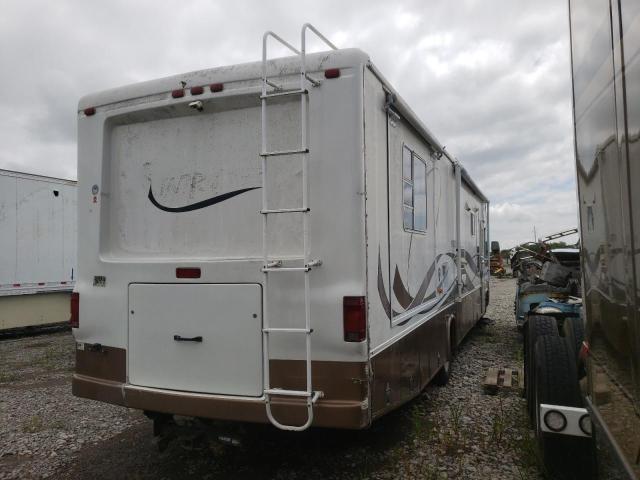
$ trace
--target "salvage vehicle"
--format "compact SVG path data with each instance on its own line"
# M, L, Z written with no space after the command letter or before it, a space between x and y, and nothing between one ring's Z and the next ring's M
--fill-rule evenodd
M66 328L69 317L69 299L74 286L77 271L76 260L76 181L0 169L0 332L2 336L48 328Z
M311 25L303 25L299 50L270 31L263 36L262 61L187 73L86 96L80 100L78 116L79 225L81 233L78 281L72 304L72 326L77 344L73 395L144 410L160 430L174 416L270 423L281 429L300 431L312 426L360 429L419 394L428 382L446 383L453 351L485 311L488 294L489 202L459 162L443 147L360 49L337 49ZM331 51L308 54L304 43L310 31L327 43ZM267 45L275 40L295 54L289 58L269 59Z
M526 391L529 409L546 468L554 478L640 479L640 313L639 309L640 237L636 234L640 221L640 106L640 2L630 0L585 2L569 0L575 150L580 228L582 315L560 318L539 305L537 314L528 315L525 324Z
M555 309L554 314L560 315L579 316L581 289L579 278L580 273L579 264L579 248L566 248L552 249L546 248L543 239L536 253L530 249L530 256L520 258L520 275L517 283L514 309L517 329L522 329L527 320L527 315L544 314L540 309Z
M499 242L495 241L492 241L491 244L490 269L490 274L495 276L502 277L505 275L506 271L504 267L504 262L503 258L501 254Z

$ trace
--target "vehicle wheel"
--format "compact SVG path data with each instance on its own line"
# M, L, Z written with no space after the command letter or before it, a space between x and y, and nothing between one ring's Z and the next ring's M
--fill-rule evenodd
M540 427L539 407L541 403L574 407L582 407L582 400L572 350L561 337L549 335L538 336L531 361L535 365L534 404L536 435L545 468L552 478L565 479L588 479L595 478L596 467L595 444L592 438L581 437L543 432Z
M446 361L444 365L440 369L435 376L433 380L433 384L440 386L444 386L448 383L450 374L450 361Z
M568 317L564 320L563 329L563 334L568 344L571 348L573 350L574 358L576 365L579 365L579 361L578 357L585 335L584 323L581 317ZM582 378L583 374L583 369L579 367L578 370L579 378Z
M533 386L535 378L535 371L532 365L531 359L537 338L543 335L559 336L556 319L554 317L539 315L532 315L527 318L525 326L524 343L524 362L525 384L525 392L530 420L533 423L535 419L535 409L533 406L534 401L533 390Z

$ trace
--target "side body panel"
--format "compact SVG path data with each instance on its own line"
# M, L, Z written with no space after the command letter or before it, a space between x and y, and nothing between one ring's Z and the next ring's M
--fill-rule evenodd
M0 171L0 249L2 256L0 263L0 295L16 295L54 291L71 291L76 274L76 187L74 181L57 179L7 171Z
M599 428L598 438L605 439L621 462L621 467L631 479L640 476L640 395L640 322L637 274L640 263L640 193L638 189L640 178L640 156L638 147L640 128L640 6L633 0L593 0L582 2L570 0L575 145L582 248L582 263L586 334L590 347L588 363L588 400ZM616 466L603 459L603 467L615 470Z
M451 356L451 351L462 339L484 312L481 291L480 227L487 222L484 205L465 184L462 188L462 246L463 283L459 292L457 283L456 248L456 185L455 166L448 158L437 155L435 149L403 118L394 111L385 110L386 94L382 83L374 73L365 68L364 81L365 109L365 148L367 196L367 242L369 325L372 376L372 414L375 418L405 402L419 393ZM426 193L426 220L418 218L420 185L423 181ZM470 215L464 216L464 205L474 210L475 222L472 236ZM427 168L424 176L415 174L415 158ZM408 168L407 151L411 152L412 167ZM404 216L413 211L410 221Z

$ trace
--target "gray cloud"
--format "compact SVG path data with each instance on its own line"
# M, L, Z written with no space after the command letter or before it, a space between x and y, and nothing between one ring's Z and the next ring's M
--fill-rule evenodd
M0 96L0 167L71 178L76 176L76 110L78 98L90 92L187 71L260 59L262 31L272 29L297 43L300 25L310 20L340 46L361 48L369 53L374 61L428 126L465 165L492 202L493 236L506 246L532 238L533 224L541 235L576 225L571 118L568 23L565 3L548 0L538 2L462 0L454 3L407 0L390 3L381 1L269 2L214 2L199 0L174 4L145 1L84 2L80 0L28 1L10 0L4 3L0 26L0 61L5 76Z

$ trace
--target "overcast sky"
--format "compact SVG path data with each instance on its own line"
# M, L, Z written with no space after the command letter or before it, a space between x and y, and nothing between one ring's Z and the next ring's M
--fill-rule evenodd
M532 239L534 224L539 237L577 225L573 151L567 1L489 0L423 1L292 1L288 2L200 1L165 2L159 1L3 0L0 18L0 64L4 75L0 95L0 168L76 179L76 111L78 99L87 93L173 74L260 59L262 32L272 29L297 44L302 23L311 22L340 47L359 47L367 52L377 66L434 134L465 166L491 201L492 239L500 241L503 248Z

